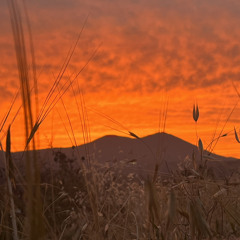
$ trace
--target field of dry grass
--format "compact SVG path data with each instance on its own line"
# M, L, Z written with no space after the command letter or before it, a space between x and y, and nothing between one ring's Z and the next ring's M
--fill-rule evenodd
M44 171L40 171L38 156L36 152L36 135L41 124L58 102L62 101L62 97L66 91L70 89L74 81L84 68L81 69L77 75L65 83L61 82L81 35L81 32L75 44L71 49L61 69L42 106L38 108L38 93L33 43L31 37L31 28L28 20L29 45L30 55L27 51L24 29L19 9L15 0L8 0L19 73L20 92L22 97L22 108L24 115L25 139L25 153L22 157L22 169L16 166L11 156L11 123L8 127L5 143L0 142L2 156L4 160L4 167L1 171L0 222L0 239L94 239L98 240L105 239L153 239L190 239L240 239L240 174L239 169L222 179L216 179L208 168L207 159L201 139L198 138L199 159L194 156L182 160L177 170L163 176L158 171L158 162L149 177L142 179L135 173L124 173L124 165L97 164L90 157L89 151L86 147L86 160L77 154L71 159L61 152L55 152L55 161L58 165L57 169L48 169ZM81 95L81 105L78 110L83 128L83 137L87 143L89 139L89 131L87 122L86 109ZM199 115L199 107L195 104L193 110L193 118L197 125ZM1 123L1 129L3 129L10 112L11 108ZM142 141L137 135L129 131L128 135ZM238 136L235 130L235 140L239 141ZM27 56L30 56L31 64L29 64ZM34 118L33 108L37 112ZM30 71L28 65L33 65ZM86 64L91 61L92 56ZM219 138L225 136L220 134Z
M227 178L222 180L216 179L209 172L207 167L203 168L198 164L193 167L193 161L189 159L182 162L177 171L167 176L158 175L156 179L151 178L141 179L135 174L125 174L123 165L104 165L92 164L90 168L84 162L84 175L81 167L77 168L73 167L75 161L79 161L78 157L69 160L64 153L58 152L55 155L55 160L60 167L54 171L49 169L41 174L40 188L41 192L41 206L40 213L43 218L43 236L38 239L238 239L240 235L240 203L239 199L240 181L240 175L237 171ZM26 197L19 175L15 174L14 179L12 200L14 204L17 234L18 239L34 239L29 237L29 229L24 228L27 215ZM0 235L2 239L12 239L14 230L11 220L12 216L10 198L5 177L3 177L1 187L1 230Z

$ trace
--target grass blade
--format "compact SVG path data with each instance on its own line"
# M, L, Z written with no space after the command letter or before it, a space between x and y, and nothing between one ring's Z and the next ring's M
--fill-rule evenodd
M235 139L236 139L239 144L240 142L240 141L237 133L235 128L234 126Z
M12 225L13 231L13 238L14 240L18 240L19 239L18 234L17 223L15 211L15 206L13 196L13 192L12 183L10 178L10 174L12 170L10 166L11 166L10 162L11 154L11 143L10 130L10 126L8 129L6 141L6 154L4 154L1 142L0 141L0 146L2 150L3 157L5 164L7 184L9 200L10 200L11 216Z

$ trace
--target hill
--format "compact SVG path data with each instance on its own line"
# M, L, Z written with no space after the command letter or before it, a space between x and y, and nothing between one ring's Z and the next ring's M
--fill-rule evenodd
M115 165L127 172L134 172L144 176L148 175L152 175L156 164L159 164L159 170L162 174L166 173L168 174L182 166L182 167L187 164L192 164L192 156L194 152L196 161L200 162L200 155L197 147L181 139L166 133L158 133L139 139L115 136L113 135L105 136L85 145L81 145L75 148L60 148L37 150L41 160L41 167L44 169L57 168L59 163L56 159L65 158L64 162L72 159L74 165L77 166L79 161L84 161L88 158L95 163L106 164L110 166ZM218 175L222 175L229 174L240 167L240 160L238 159L221 156L204 152L204 156L209 156L208 165ZM23 152L13 153L13 158L20 167L21 165L20 160L23 156ZM3 166L3 162L1 158L1 166Z

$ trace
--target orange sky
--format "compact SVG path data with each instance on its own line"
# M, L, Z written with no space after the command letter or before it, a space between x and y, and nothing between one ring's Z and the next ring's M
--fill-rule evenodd
M197 128L205 147L210 142L219 120L217 131L219 133L238 98L231 81L235 82L240 92L240 28L240 2L236 0L201 0L173 0L169 1L161 0L137 0L57 0L27 1L31 22L36 55L37 67L40 95L40 107L57 75L70 47L74 42L88 15L88 19L79 43L62 82L69 76L77 73L86 62L97 47L101 45L95 57L77 79L73 86L77 89L77 82L84 93L92 139L108 134L121 134L111 128L123 131L123 127L117 125L98 114L88 109L93 109L116 120L126 128L141 137L159 131L159 112L163 109L167 99L169 99L166 127L166 132L177 136L193 143L196 142L195 124L192 117L192 106L197 100L200 110L200 116ZM1 108L0 117L4 116L19 85L18 75L9 16L6 1L0 1L0 104ZM64 127L64 123L72 137L66 115L60 101L40 128L41 149L47 147L51 144L55 147L72 146ZM237 107L226 126L224 132L233 131L219 142L215 149L216 153L240 158L240 146L234 138L233 127L240 128L239 106ZM83 143L81 126L72 90L70 89L63 98L79 145ZM23 132L21 113L19 114L12 128L12 139L13 150L22 150ZM10 120L13 116L20 103L20 98L14 107Z

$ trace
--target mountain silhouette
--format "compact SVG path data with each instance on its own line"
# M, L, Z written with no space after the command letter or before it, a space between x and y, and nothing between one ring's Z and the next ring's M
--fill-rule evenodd
M72 162L75 158L74 164L77 166L79 161L87 161L87 159L94 163L103 164L111 166L113 165L122 169L122 171L137 173L144 176L151 175L153 174L156 164L158 165L159 174L168 174L178 169L187 162L191 164L193 156L197 163L201 164L201 156L198 147L172 135L165 133L157 133L139 139L135 138L122 137L113 135L104 136L90 143L72 148L58 148L39 150L37 151L40 159L40 164L42 169L47 168L58 168L58 163L56 160L56 155L67 158L64 160L72 159ZM207 165L215 171L219 175L224 174L228 174L240 168L240 160L235 158L225 157L214 154L204 151L204 156L208 157ZM21 163L22 152L13 153L13 158L18 166L22 165ZM1 157L1 167L3 167L3 160Z
M193 154L198 163L201 163L201 156L198 147L172 135L165 133L157 133L152 135L147 136L140 139L124 137L112 136L113 135L102 137L87 145L92 153L93 153L92 158L101 163L108 162L121 163L126 169L130 169L144 175L152 175L156 164L159 164L159 171L163 173L168 173L174 171L179 168L179 164L187 161L192 162ZM204 159L208 158L207 165L220 175L223 174L230 173L240 167L240 160L234 158L221 156L204 151ZM81 145L79 149L80 154L85 154Z

